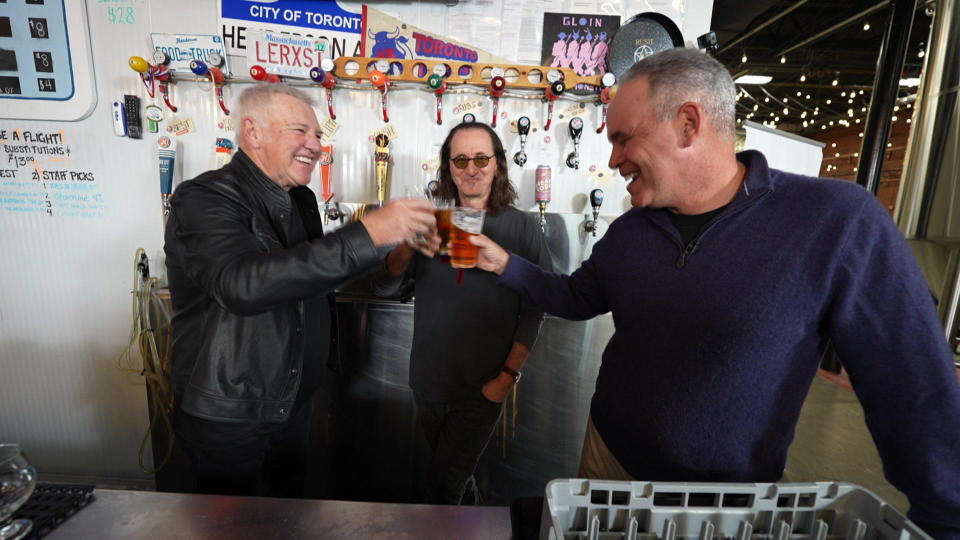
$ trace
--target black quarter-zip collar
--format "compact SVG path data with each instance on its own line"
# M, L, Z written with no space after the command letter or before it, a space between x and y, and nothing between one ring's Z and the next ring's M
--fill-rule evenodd
M737 154L737 160L747 166L747 172L742 185L732 201L727 205L726 209L706 223L692 240L685 245L680 237L679 233L673 225L668 214L669 210L662 208L650 210L644 213L655 225L676 243L680 250L676 265L677 269L682 269L699 246L703 238L715 224L741 211L770 194L775 189L770 180L769 169L765 158L760 152L753 150L747 150Z

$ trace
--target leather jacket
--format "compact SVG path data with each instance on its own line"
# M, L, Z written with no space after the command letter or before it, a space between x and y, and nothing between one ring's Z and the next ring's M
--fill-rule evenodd
M318 313L322 324L330 324L328 295L345 282L379 266L382 260L362 223L353 223L324 236L314 193L304 186L286 193L275 184L241 151L224 167L181 184L174 193L165 234L166 267L174 312L171 360L175 402L185 413L211 420L231 422L282 422L288 420L300 387L304 356L304 313ZM320 352L325 362L328 352Z

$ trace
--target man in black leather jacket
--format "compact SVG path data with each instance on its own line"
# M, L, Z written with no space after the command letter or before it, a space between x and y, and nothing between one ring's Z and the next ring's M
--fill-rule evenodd
M238 97L234 117L238 119L239 152L228 165L181 184L171 199L171 211L165 234L166 262L174 312L171 362L175 396L174 431L190 462L197 492L302 496L310 417L310 399L320 383L336 332L332 330L333 290L344 282L383 264L378 248L436 231L432 205L425 201L397 200L334 232L324 235L315 195L307 186L321 151L320 130L310 97L298 90L278 84L249 87Z

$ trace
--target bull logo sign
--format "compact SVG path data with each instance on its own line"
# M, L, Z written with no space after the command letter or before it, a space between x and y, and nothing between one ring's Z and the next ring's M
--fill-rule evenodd
M408 38L399 34L401 29L397 26L393 32L383 31L374 33L371 29L367 29L368 37L374 41L371 56L379 58L393 58L402 59L413 58L413 53L407 44Z

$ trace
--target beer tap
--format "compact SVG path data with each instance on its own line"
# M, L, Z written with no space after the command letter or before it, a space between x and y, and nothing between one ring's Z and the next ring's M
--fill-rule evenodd
M159 85L163 101L166 107L173 112L177 112L178 108L170 102L170 86L173 74L168 67L170 60L169 56L161 50L155 50L153 54L153 58L156 68L154 76Z
M496 127L497 121L499 98L504 94L506 87L506 81L504 76L493 76L490 82L490 94L493 101L493 113L491 127Z
M161 69L158 70L155 76L159 86L164 104L170 111L176 113L179 109L170 102L170 89L172 78L172 73L164 64Z
M375 140L376 147L375 156L375 177L377 193L377 201L381 207L386 199L388 173L388 168L390 156L388 146L390 138L386 135L382 133L376 135Z
M447 89L447 84L439 74L431 74L428 79L428 86L436 95L436 102L437 124L442 125L442 96Z
M569 132L574 144L574 150L566 157L566 165L571 168L575 169L579 169L579 147L580 139L583 129L583 120L578 116L572 118L569 124Z
M328 109L329 118L336 120L336 116L334 112L333 103L333 90L336 84L336 81L333 76L318 66L310 69L310 76L313 81L323 86L326 90L326 94Z
M226 116L231 113L226 106L223 96L223 87L225 83L225 76L223 72L219 67L213 66L208 66L206 62L199 60L192 60L190 63L190 69L198 78L203 77L208 77L213 84L218 102L221 109Z
M259 82L276 83L280 82L280 77L275 74L269 73L261 66L255 64L249 68L250 77Z
M128 64L130 68L137 72L147 91L148 96L153 98L155 94L155 74L159 66L149 64L143 57L137 56L131 56L128 60Z
M597 188L591 191L589 197L592 210L592 219L587 220L584 224L584 232L590 232L595 238L599 214L599 211L603 201L604 193L602 189Z
M129 66L135 71L139 73L141 79L147 89L148 94L151 98L155 96L154 86L155 82L159 85L165 106L173 112L177 112L178 108L171 103L169 96L169 84L172 79L172 74L166 65L169 63L169 57L161 51L158 50L154 52L153 57L155 64L149 64L146 60L139 56L132 56L128 61Z
M552 122L552 117L554 106L554 102L566 91L566 85L561 81L555 81L548 86L545 94L545 98L548 104L547 120L544 126L544 130L549 130Z
M536 170L535 181L535 201L537 202L539 210L539 223L542 233L545 232L545 215L547 206L551 200L552 183L551 174L551 169L549 165L539 165Z
M370 74L370 82L381 91L381 99L383 120L386 124L389 120L387 109L387 90L388 92L390 82L388 76L379 70L375 69Z
M230 112L225 103L223 91L223 88L225 84L225 75L220 67L210 67L209 70L214 83L215 94L216 94L220 108L225 115L229 116Z
M319 160L321 175L321 196L324 201L324 225L328 224L329 220L335 220L342 221L344 214L340 209L339 202L332 200L335 195L331 190L332 171L331 167L334 162L332 145L322 145Z
M527 156L525 152L525 144L530 128L530 118L523 116L517 120L517 129L520 141L520 151L513 156L513 160L518 166L523 167L527 160Z
M606 114L607 106L613 98L611 89L616 82L616 77L613 73L607 72L601 77L601 90L598 97L598 103L601 109L601 124L595 132L599 134L604 130L606 122Z
M472 123L476 121L476 118L474 114L470 113L467 113L463 115L462 119L462 123Z
M332 201L333 195L332 193L329 198L325 199L324 204L324 225L328 224L330 220L340 221L342 223L345 213L341 210L339 201Z

